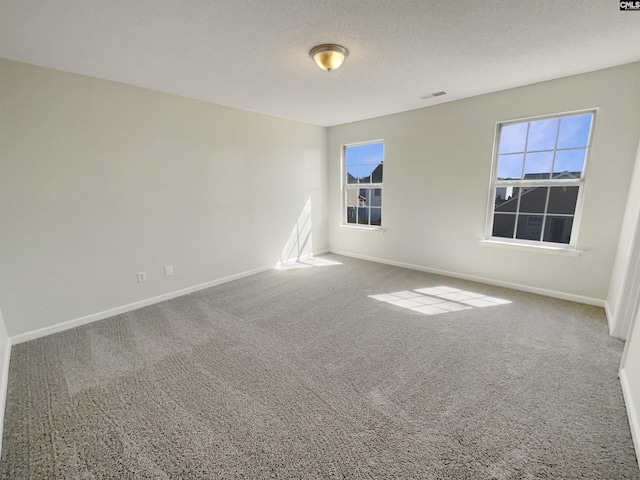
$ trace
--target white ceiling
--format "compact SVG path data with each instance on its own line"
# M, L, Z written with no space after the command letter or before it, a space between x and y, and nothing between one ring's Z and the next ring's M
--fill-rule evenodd
M242 0L0 0L0 57L110 80L324 126L336 125L640 60L640 12L620 12L617 0ZM342 68L330 73L320 70L307 54L318 43L340 43L351 51ZM443 90L448 95L424 100L418 97Z

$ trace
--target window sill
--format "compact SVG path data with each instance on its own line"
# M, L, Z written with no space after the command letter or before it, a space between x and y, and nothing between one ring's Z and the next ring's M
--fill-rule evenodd
M377 233L384 234L387 229L383 227L371 226L364 226L353 224L339 224L338 227L350 230L365 231Z
M558 247L543 245L536 245L520 243L500 241L496 240L487 240L483 239L479 241L481 245L486 246L511 249L525 251L545 253L576 257L580 256L583 252L572 247Z

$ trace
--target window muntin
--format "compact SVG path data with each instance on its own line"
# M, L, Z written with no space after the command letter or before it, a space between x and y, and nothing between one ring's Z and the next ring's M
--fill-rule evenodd
M494 174L491 187L493 200L488 228L488 236L502 240L530 243L555 243L575 246L574 220L579 209L581 193L584 183L584 168L588 152L595 112L591 111L498 125L498 145L494 162Z
M373 142L356 145L348 145L343 148L344 167L343 172L344 198L344 223L348 225L375 226L382 226L382 193L384 146L383 142Z

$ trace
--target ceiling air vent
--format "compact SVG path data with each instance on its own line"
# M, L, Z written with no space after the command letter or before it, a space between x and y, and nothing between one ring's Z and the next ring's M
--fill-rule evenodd
M444 91L440 91L431 94L427 94L419 97L419 98L424 100L432 98L437 97L444 95L446 95L446 92Z

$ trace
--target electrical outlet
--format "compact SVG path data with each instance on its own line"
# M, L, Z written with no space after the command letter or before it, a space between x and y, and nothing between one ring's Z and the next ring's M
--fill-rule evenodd
M165 275L166 277L171 276L174 274L172 265L167 265L164 267Z
M146 274L145 272L138 272L137 276L138 280L138 283L146 282L147 281Z

